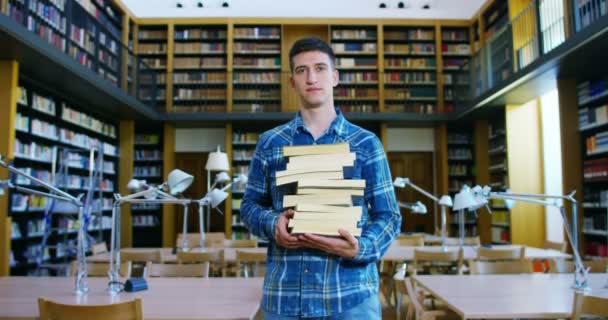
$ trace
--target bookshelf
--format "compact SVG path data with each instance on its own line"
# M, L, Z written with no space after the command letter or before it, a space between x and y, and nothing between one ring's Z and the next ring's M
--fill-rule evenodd
M10 0L7 4L7 15L30 31L36 34L48 43L69 56L85 67L94 71L102 78L110 82L116 86L120 86L121 73L122 29L122 19L123 13L111 2L107 0Z
M443 67L442 67L444 107L444 112L453 112L455 109L455 99L463 90L467 90L469 86L469 63L471 55L470 27L441 27L441 51Z
M589 256L608 256L608 191L606 191L608 184L607 176L608 172L608 78L580 83L577 88L579 112L579 127L583 148L583 195L582 231L584 247L584 253Z
M232 75L232 112L281 112L281 25L234 25L232 61L233 68Z
M437 68L436 35L434 26L423 27L409 26L384 26L383 34L384 56L384 94L385 112L402 112L411 113L434 114L439 112L439 104L437 90Z
M448 190L451 197L460 191L463 185L467 185L472 188L476 183L475 156L474 152L473 133L470 126L448 126L447 130L448 172ZM477 225L477 219L474 212L465 212L465 230L466 236L478 236ZM450 215L450 234L459 235L458 226L458 212L453 211Z
M17 110L15 120L14 165L33 176L50 183L76 196L88 192L89 178L89 149L100 148L104 154L100 179L92 198L93 212L89 222L88 229L93 241L109 241L109 233L111 222L112 195L116 181L118 152L117 143L117 133L115 124L101 120L95 116L79 111L81 109L65 99L53 96L39 88L27 83L21 83L17 100ZM36 271L36 259L42 255L44 263L64 263L68 261L70 247L76 245L77 222L68 218L76 215L53 214L66 210L57 202L51 208L51 200L42 197L11 190L9 197L9 214L13 221L11 225L11 243L13 262L10 274L23 275ZM49 210L51 228L59 230L50 234L45 246L43 239L45 232L45 210ZM38 190L44 190L24 178L16 178L14 183Z
M378 100L379 91L378 84L378 52L377 43L378 39L377 26L330 26L331 34L330 43L336 58L336 67L339 71L339 84L334 90L334 98L335 106L345 112L361 112L370 113L379 111Z
M206 25L202 26L190 25L176 25L174 30L173 69L173 112L225 112L227 99L227 25Z
M255 130L251 129L237 127L232 130L232 137L231 141L232 149L232 174L235 176L239 174L248 174L251 160L259 137L264 131L260 129ZM233 185L231 190L232 230L232 239L250 239L252 236L240 218L240 209L241 203L244 193L244 186L240 185Z
M150 76L156 79L153 81L140 83L137 92L137 98L142 101L149 103L156 101L157 106L161 107L167 104L167 99L166 87L167 79L168 43L168 25L139 25L137 35L135 46L137 54L141 62L148 66L151 72Z
M136 126L135 131L135 136L133 166L133 178L140 180L144 180L150 185L159 185L163 183L163 140L162 130L146 127L141 128ZM131 207L133 233L133 247L162 247L162 209L160 204L133 204Z
M513 51L512 47L513 39L511 30L508 26L509 22L509 9L507 0L495 0L482 15L484 30L484 40L487 45L486 60L487 58L488 86L492 87L508 78L513 72Z
M508 173L506 133L505 128L505 121L504 114L490 121L488 127L489 183L492 190L498 192L505 191L509 188ZM505 205L504 200L496 199L490 200L490 207L492 211L491 224L491 242L497 244L505 244L511 242L510 221L510 213Z

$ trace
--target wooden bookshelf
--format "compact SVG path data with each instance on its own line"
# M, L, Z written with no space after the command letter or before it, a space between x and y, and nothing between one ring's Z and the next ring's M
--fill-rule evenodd
M439 113L439 99L437 89L437 61L436 34L434 26L384 26L383 35L384 69L384 111L389 112L398 112L432 114Z
M174 33L173 64L173 99L172 112L225 112L227 97L226 87L227 79L227 25L176 25Z
M369 113L378 112L379 108L377 99L379 90L378 73L378 29L377 25L367 26L350 26L330 25L330 43L336 57L336 67L339 72L339 84L334 90L334 98L335 106L345 112L362 112Z
M470 84L469 74L471 51L470 27L451 27L447 26L441 28L441 44L442 66L442 82L443 86L444 112L453 112L455 109L455 103L456 97L460 95L468 89Z
M488 151L489 161L488 165L489 179L488 185L495 191L506 191L509 187L506 126L505 122L504 109L499 109L494 118L489 121L487 137L488 141ZM511 242L511 215L503 200L495 199L490 200L490 207L493 212L491 222L491 241L495 244L503 244Z
M149 83L140 83L136 91L138 99L149 103L156 99L156 107L164 110L168 100L167 91L167 84L169 76L167 67L168 65L168 39L169 29L168 25L139 25L137 29L137 35L134 48L141 62L151 71L151 75L156 80Z

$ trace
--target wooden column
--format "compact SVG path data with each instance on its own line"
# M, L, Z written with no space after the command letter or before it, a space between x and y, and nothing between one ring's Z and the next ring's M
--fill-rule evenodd
M544 193L542 145L542 134L540 124L541 123L539 105L536 101L522 105L506 105L506 130L508 158L509 185L513 193L540 194ZM536 247L543 247L545 239L545 207L541 205L528 203L516 202L511 211L511 243Z
M582 168L583 148L580 135L578 128L578 112L577 89L576 79L558 79L557 84L559 95L559 113L561 134L562 162L562 191L564 195L574 190L578 191L574 196L577 201L578 227L579 250L585 248L584 237L582 236L583 208L582 203L583 179ZM571 206L567 205L565 207L569 221L572 221L572 215Z
M448 175L448 164L447 157L448 159L447 140L447 124L442 124L435 127L434 133L435 147L435 185L436 189L433 193L438 197L449 194ZM440 228L440 218L439 212L436 211L437 219L433 219L437 222L434 229ZM446 221L449 231L450 210L446 209Z
M225 202L224 223L225 235L226 239L232 239L232 192L229 192L227 198ZM232 123L226 123L226 128L225 140L226 152L228 159L233 159L232 136ZM233 176L234 175L235 171L232 171Z
M488 140L489 129L488 120L476 120L474 123L474 150L476 174L475 179L477 185L484 186L489 184L489 157L488 153L489 147L489 138ZM483 209L478 211L478 232L482 244L491 244L491 217L487 210Z
M119 127L119 145L120 151L118 185L118 192L124 196L130 194L131 192L127 187L128 182L133 178L134 145L135 141L135 125L133 120L125 120L120 122ZM133 242L132 213L131 209L132 205L126 204L121 207L121 247L132 247Z
M4 130L0 136L0 154L6 158L5 161L13 158L13 152L15 137L15 123L16 107L18 91L18 80L19 66L17 61L13 60L0 61L0 128ZM11 227L11 220L8 216L9 208L9 196L6 194L0 197L0 276L8 276L10 272L9 269L9 257L11 246L11 237L10 233ZM0 180L6 180L9 176L8 170L0 167Z
M169 124L165 124L163 129L164 133L163 142L163 179L167 179L169 174L175 167L175 129L173 125ZM163 247L174 247L176 237L175 226L175 205L163 205L162 214L162 227L163 237L162 241Z

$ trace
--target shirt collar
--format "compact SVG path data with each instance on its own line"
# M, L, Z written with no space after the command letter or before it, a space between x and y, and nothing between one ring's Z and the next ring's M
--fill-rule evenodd
M346 133L347 128L346 127L347 122L342 113L337 107L335 109L337 116L332 122L327 132L331 132L339 136L343 137ZM302 132L306 129L306 125L302 119L300 111L298 111L293 121L293 127L292 125L294 135L297 133Z

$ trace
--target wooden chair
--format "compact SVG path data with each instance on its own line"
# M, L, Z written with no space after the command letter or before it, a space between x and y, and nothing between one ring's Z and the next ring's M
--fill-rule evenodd
M402 238L401 236L394 240L398 245L403 246L424 246L425 244L424 239L422 236L418 237L404 237Z
M101 242L91 246L91 249L92 255L97 255L108 252L108 250L106 242Z
M557 259L550 259L549 262L549 273L573 273L575 270L575 266L573 260ZM584 266L590 268L589 272L594 273L603 273L608 271L608 259L604 259L600 260L587 260L583 261Z
M602 297L597 297L590 295L586 295L581 292L575 292L574 297L573 309L572 313L571 320L579 320L583 314L586 315L592 315L592 316L605 318L608 317L608 298Z
M221 248L224 246L225 234L221 232L209 232L205 234L205 246L211 248ZM200 233L187 233L188 248L196 248L200 247ZM182 248L182 244L183 234L179 232L176 241L176 248Z
M416 276L418 272L425 264L427 265L436 266L442 268L448 267L455 264L457 268L457 273L462 275L463 257L463 251L461 247L457 250L451 250L446 252L438 251L432 251L421 249L414 249L414 260L413 260L411 273Z
M225 274L225 270L224 253L223 248L218 250L203 252L191 251L187 252L177 251L177 257L178 263L182 264L201 263L210 263L210 271L211 275L216 276Z
M92 320L104 320L108 319L119 320L143 320L142 299L138 298L130 301L104 305L68 305L54 302L41 297L38 301L40 320L79 320L83 319Z
M250 252L236 249L237 270L236 274L238 278L243 270L244 277L249 277L249 269L251 269L251 275L254 277L260 277L264 275L264 272L260 272L260 265L265 264L267 257L266 253L260 252Z
M507 260L518 260L525 259L525 247L523 246L519 247L515 246L510 248L491 248L479 247L477 251L477 256L476 260L488 260L492 261Z
M258 240L252 239L241 239L237 240L224 240L223 245L223 247L228 248L254 248L258 246L257 241Z
M182 264L174 264L152 263L148 263L147 268L149 277L202 277L204 278L209 277L210 262L204 262L206 263Z
M469 268L471 274L510 274L533 273L533 266L532 261L525 259L520 260L504 261L469 261Z
M545 241L543 249L551 249L559 251L563 253L565 253L567 250L567 246L569 245L565 242L559 242Z
M91 277L104 277L108 276L109 269L110 267L109 263L86 263L87 271L87 275ZM132 264L129 260L121 263L119 273L121 277L125 277L127 278L131 277L132 268ZM77 268L77 261L75 260L70 263L70 276L76 276L78 271Z
M481 244L479 236L475 236L477 237L464 237L463 241L464 245L471 246L478 246ZM446 240L446 245L452 246L456 246L460 245L460 238L451 237L447 237ZM440 245L441 243L442 242L437 243Z
M148 249L150 250L132 251L121 251L120 254L121 261L128 261L132 263L132 273L136 276L147 277L147 270L145 267L147 262L163 263L162 251L159 249Z

